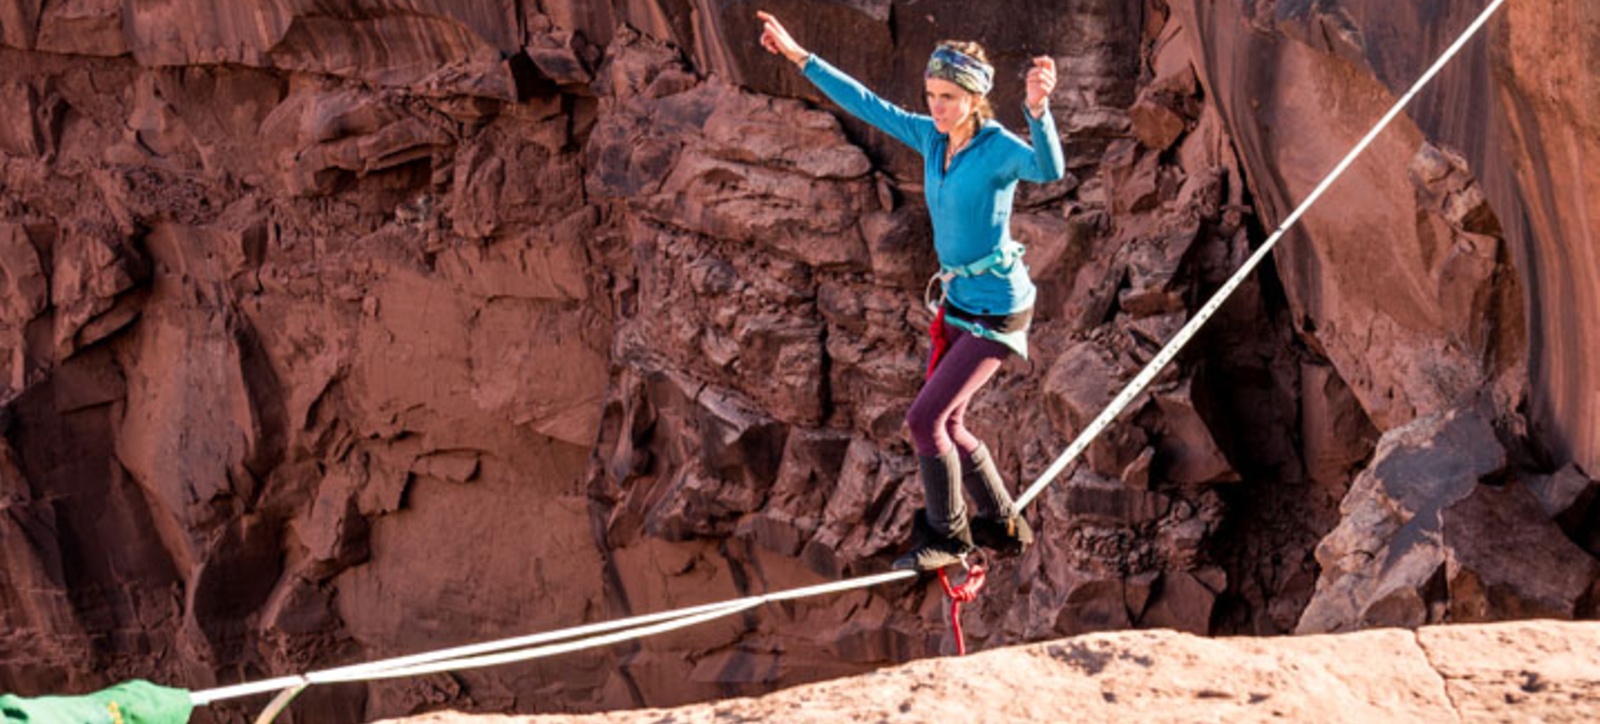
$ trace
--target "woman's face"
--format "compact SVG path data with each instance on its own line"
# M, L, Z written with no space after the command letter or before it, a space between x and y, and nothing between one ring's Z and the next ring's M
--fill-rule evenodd
M925 78L925 92L930 114L935 122L938 132L947 134L964 120L973 112L976 102L976 96L953 82L939 78Z

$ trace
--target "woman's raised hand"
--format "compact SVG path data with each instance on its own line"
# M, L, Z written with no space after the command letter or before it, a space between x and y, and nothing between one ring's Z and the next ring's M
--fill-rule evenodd
M756 15L763 25L763 29L760 41L763 47L772 53L782 55L792 62L802 63L810 54L796 42L774 15L763 11L758 11Z
M1029 69L1026 79L1026 106L1035 117L1042 116L1047 102L1056 83L1056 64L1050 56L1039 56L1032 59L1033 67Z

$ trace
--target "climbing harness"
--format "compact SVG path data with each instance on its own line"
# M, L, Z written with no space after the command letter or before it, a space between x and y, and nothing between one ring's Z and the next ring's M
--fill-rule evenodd
M923 298L925 307L935 316L930 328L931 353L927 371L929 377L948 348L949 339L944 326L948 324L976 336L1000 343L1027 358L1026 330L1000 332L955 315L947 315L948 287L955 279L976 277L987 274L1002 277L1009 274L1025 253L1025 247L1009 237L988 255L968 264L951 266L941 265L940 270L931 276L925 286Z
M938 577L945 594L951 601L949 616L950 623L957 646L957 655L965 656L966 650L964 636L960 621L960 610L962 603L969 603L975 601L985 582L986 570L981 564L973 564L968 569L966 578L960 585L952 585L945 568L938 569Z
M745 598L435 652L307 674L190 693L195 707L230 698L279 691L285 705L293 692L316 683L365 681L508 663L611 644L623 640L661 633L749 610L767 603L870 587L917 577L916 571L901 570ZM1276 244L1410 102L1508 0L1494 0L1465 31L1415 83L1353 149L1148 364L1075 439L1015 502L1019 510L1025 507L1085 450L1091 441L1142 392L1254 270ZM983 569L975 566L960 586L951 585L941 569L940 579L953 602L951 619L959 634L958 604L972 601L983 582ZM932 309L943 305L943 284L961 274L943 270L931 280L925 299ZM257 724L269 723L276 710L263 713ZM936 304L931 296L933 281L941 283ZM958 651L965 651L964 641L958 641ZM989 272L995 261L978 273ZM565 644L542 645L572 639Z
M929 312L935 312L943 306L947 298L947 286L957 278L971 278L986 274L1002 277L1010 273L1012 269L1021 259L1025 252L1025 247L1015 240L1007 239L988 255L969 264L952 266L941 265L940 270L931 276L924 289L924 303Z

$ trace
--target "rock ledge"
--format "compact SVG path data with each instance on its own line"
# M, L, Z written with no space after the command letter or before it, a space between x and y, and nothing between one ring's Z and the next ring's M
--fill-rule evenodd
M1259 721L1593 721L1600 713L1600 624L1526 620L1512 623L1371 630L1348 634L1269 638L1206 638L1162 630L1094 634L952 658L926 659L860 676L791 688L762 697L726 700L671 709L649 709L580 716L507 717L440 712L391 722L413 724L485 724L577 722L874 721Z

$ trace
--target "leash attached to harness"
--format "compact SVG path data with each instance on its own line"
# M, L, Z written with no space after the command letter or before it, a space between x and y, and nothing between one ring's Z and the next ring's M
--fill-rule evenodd
M931 378L939 362L949 347L949 338L945 328L945 307L941 304L937 309L929 330L930 338L930 357L924 378Z
M961 604L975 601L985 582L986 572L982 565L975 564L969 568L967 579L958 585L953 585L944 568L939 570L938 575L945 594L951 599L950 618L951 625L957 644L957 655L965 655L966 649L963 631L960 622L960 612Z

